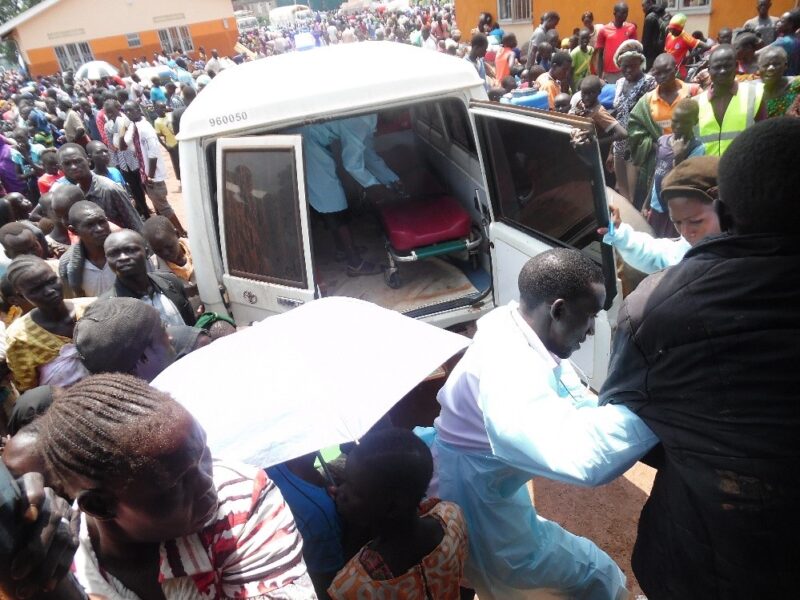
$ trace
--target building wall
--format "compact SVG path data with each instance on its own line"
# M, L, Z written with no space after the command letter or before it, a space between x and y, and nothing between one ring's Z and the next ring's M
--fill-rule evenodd
M14 38L33 75L50 74L60 69L53 47L60 45L82 42L89 44L96 59L116 63L120 54L129 60L143 55L151 59L154 52L162 50L157 30L183 26L188 27L195 48L202 46L209 50L215 47L224 55L233 53L238 36L231 0L63 0L50 9L21 24L14 33ZM132 48L128 46L127 35L131 33L138 33L142 45Z
M612 0L582 0L575 2L567 2L556 0L533 0L533 16L535 24L538 25L541 15L548 11L557 11L560 16L560 22L557 29L562 38L571 35L573 28L582 28L581 15L588 10L593 13L596 24L607 23L613 19L613 6L616 2ZM635 23L640 32L643 24L643 15L640 2L629 0L629 21Z
M233 19L233 9L230 0L62 0L56 5L25 22L18 29L19 40L25 48L38 48L67 43L86 41L117 35L151 30L225 18Z
M571 0L567 2L563 0L532 0L532 24L528 27L517 22L503 23L504 28L516 32L521 45L526 39L521 33L530 34L544 12L556 10L562 18L557 29L563 38L571 34L573 28L582 26L580 16L587 10L594 12L595 23L606 23L612 20L612 9L617 0ZM755 16L755 0L713 0L711 12L688 13L687 26L688 31L700 30L713 36L722 28L728 26L739 27L748 19ZM489 12L497 19L498 9L496 0L455 0L455 7L458 24L464 34L464 38L468 39L468 34L476 25L480 12ZM629 0L630 13L629 20L637 24L640 34L644 17L640 2L636 0ZM772 0L772 14L778 16L796 6L798 0Z
M708 34L714 36L723 27L741 27L746 20L756 16L755 2L751 0L713 0ZM771 15L778 16L796 7L798 0L772 0Z

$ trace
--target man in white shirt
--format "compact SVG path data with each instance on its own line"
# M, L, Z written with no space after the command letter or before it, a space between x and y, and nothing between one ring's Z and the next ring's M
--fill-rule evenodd
M768 15L772 5L771 0L758 0L757 5L757 16L745 21L744 28L752 31L761 37L764 47L773 43L776 38L776 26L780 18Z
M133 149L136 153L140 164L140 172L144 173L145 192L150 199L158 214L167 217L173 224L181 237L186 237L186 233L167 198L167 187L165 182L167 173L159 139L153 127L142 115L140 107L135 102L129 101L124 104L124 110L131 123L124 135L126 146Z
M634 413L620 405L598 407L596 396L584 387L567 359L594 330L594 318L606 302L602 269L577 250L553 249L526 262L519 276L520 303L511 302L479 320L475 340L437 395L443 410L435 423L436 437L433 447L438 479L432 492L443 499L455 502L465 511L470 545L465 577L482 600L527 600L547 593L588 600L613 600L627 597L625 577L613 560L594 544L537 515L525 485L535 475L592 486L608 482L624 472L658 442L654 435Z
M431 34L431 28L427 25L422 28L421 33L421 47L428 50L438 51L438 45L435 38Z
M218 51L214 48L211 53L212 53L212 58L208 60L205 66L205 71L211 75L216 75L224 68L219 58Z

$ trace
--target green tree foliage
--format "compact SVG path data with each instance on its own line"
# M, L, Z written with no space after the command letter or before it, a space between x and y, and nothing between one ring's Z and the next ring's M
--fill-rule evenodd
M43 0L0 0L0 24L4 24L22 12L41 2ZM0 53L10 61L17 64L16 49L13 42L6 41L0 44Z
M43 0L0 0L0 24L5 23L17 15L42 1Z

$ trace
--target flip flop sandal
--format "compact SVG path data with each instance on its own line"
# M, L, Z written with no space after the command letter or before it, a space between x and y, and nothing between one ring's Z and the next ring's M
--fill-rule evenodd
M344 262L347 258L347 253L342 250L336 250L334 257L336 262ZM362 255L367 252L367 247L359 245L355 248L358 254Z
M350 277L367 276L380 274L383 270L381 266L362 259L360 264L356 267L348 265L347 268L347 275Z

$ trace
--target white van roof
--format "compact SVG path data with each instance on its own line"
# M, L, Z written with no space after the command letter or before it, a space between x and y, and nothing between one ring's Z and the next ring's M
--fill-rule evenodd
M468 61L449 55L394 42L362 42L325 47L305 52L294 52L261 59L224 70L201 92L182 116L179 139L184 140L217 135L338 114L355 112L364 108L385 106L398 101L429 97L457 90L478 87L482 92L483 84L475 69Z

